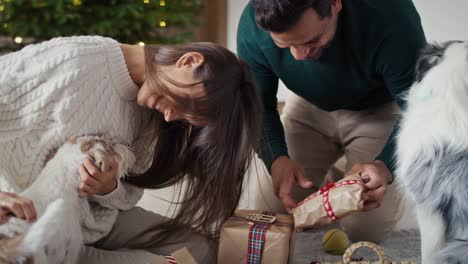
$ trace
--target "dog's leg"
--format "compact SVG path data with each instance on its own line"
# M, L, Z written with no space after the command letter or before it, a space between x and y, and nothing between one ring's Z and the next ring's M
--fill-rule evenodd
M67 203L63 200L59 199L50 204L42 217L35 223L31 226L30 230L26 233L22 244L19 250L23 255L30 256L34 256L34 264L50 264L75 263L78 257L80 251L83 244L83 240L79 221L74 212L76 209L73 203Z
M446 243L445 238L445 223L441 215L435 212L434 213L432 208L424 207L420 205L417 205L417 213L418 221L420 229L421 237L421 244L422 264L441 264L443 263L438 256L440 251L444 248Z

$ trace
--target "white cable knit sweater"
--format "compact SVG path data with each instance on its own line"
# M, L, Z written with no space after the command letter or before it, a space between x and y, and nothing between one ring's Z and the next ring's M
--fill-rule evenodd
M138 106L135 101L138 89L130 77L119 43L112 39L94 36L56 38L39 44L27 46L19 51L0 57L0 191L20 192L29 186L39 174L44 165L48 154L59 147L71 136L89 134L105 134L111 138L125 144L131 144L137 157L137 162L132 171L141 172L148 168L151 156L149 152L152 131L143 127L149 121L149 111ZM132 208L142 196L142 190L124 183L119 183L117 189L111 193L103 196L96 196L94 200L103 206L94 208L93 214L97 222L107 226L115 219L107 219L106 207L117 208L123 210ZM94 241L97 237L91 237L87 241Z

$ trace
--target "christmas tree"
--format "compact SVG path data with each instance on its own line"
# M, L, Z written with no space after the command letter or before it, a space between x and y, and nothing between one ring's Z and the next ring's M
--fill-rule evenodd
M0 35L4 37L0 42L0 50L18 50L26 44L41 41L60 36L85 35L99 35L114 38L120 42L129 44L146 43L170 44L188 41L193 37L193 29L199 22L198 18L201 7L200 0L0 0Z

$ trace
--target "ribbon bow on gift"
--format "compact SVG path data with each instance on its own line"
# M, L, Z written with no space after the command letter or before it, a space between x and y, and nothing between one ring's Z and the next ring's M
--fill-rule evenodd
M330 203L329 198L329 191L332 189L345 185L355 184L359 184L362 183L358 180L347 180L345 181L341 181L337 183L336 183L332 181L328 182L326 186L320 188L318 192L311 195L298 204L297 207L301 205L309 200L321 195L323 196L323 204L325 211L330 219L334 221L340 220L339 219L335 214Z
M324 186L299 203L296 207L291 210L294 217L294 224L296 229L300 230L319 227L341 219L354 212L360 211L363 205L362 200L362 193L364 189L359 174L352 174L335 183L336 182L329 182Z

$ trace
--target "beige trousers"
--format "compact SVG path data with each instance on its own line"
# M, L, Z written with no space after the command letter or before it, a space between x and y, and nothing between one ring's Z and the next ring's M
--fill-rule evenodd
M83 250L78 263L83 264L97 264L101 263L124 264L167 264L165 256L173 254L176 251L185 247L198 263L216 263L217 253L217 244L198 234L190 232L179 232L174 234L169 238L161 243L154 243L151 238L157 235L159 231L152 231L151 228L157 224L167 220L162 216L138 207L129 210L120 212L112 230L110 234L93 245L86 246Z
M304 99L291 93L287 100L281 117L284 128L290 158L304 166L305 174L314 184L317 188L328 180L338 180L355 164L361 162L371 162L380 153L388 139L399 114L399 107L394 103L389 103L375 108L358 111L339 110L331 112L322 111ZM395 185L389 185L380 208L369 212L355 213L339 221L341 225L352 241L368 240L366 241L380 242L389 234L402 215L403 209L402 198ZM312 192L310 190L306 190L296 187L293 191L294 198L299 202Z

